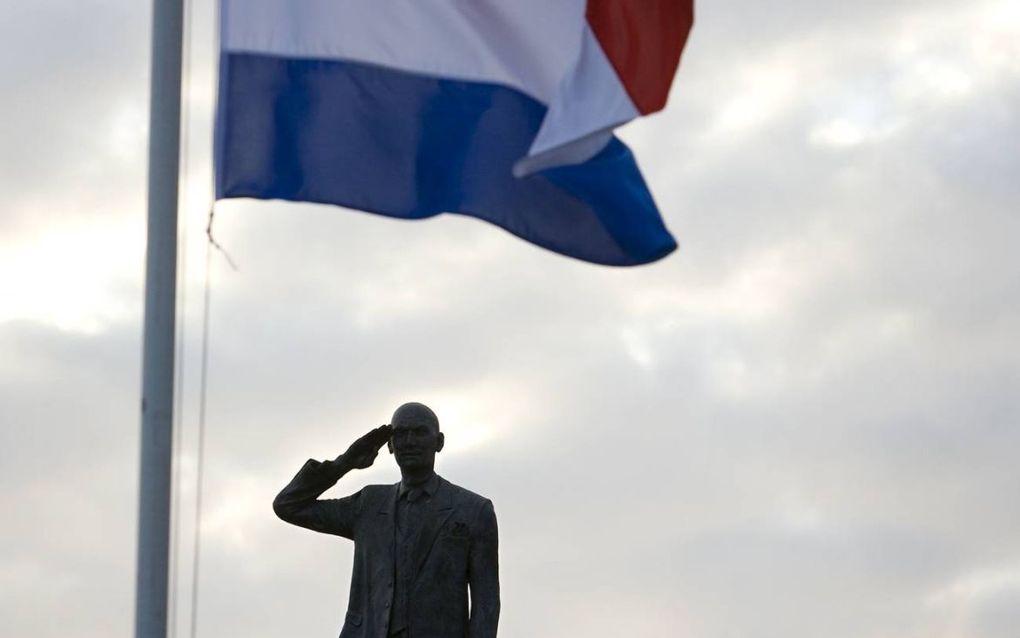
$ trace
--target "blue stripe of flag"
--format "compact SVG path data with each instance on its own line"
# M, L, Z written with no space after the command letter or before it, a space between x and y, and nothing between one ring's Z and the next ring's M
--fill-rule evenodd
M540 126L546 109L542 104L515 89L493 84L447 80L353 62L288 59L256 54L224 53L222 57L216 143L217 198L246 197L327 203L399 218L424 218L448 211L487 220L526 240L565 255L606 265L633 265L654 261L676 249L629 149L615 137L597 156L581 164L550 169L522 178L512 176L513 163L525 155Z

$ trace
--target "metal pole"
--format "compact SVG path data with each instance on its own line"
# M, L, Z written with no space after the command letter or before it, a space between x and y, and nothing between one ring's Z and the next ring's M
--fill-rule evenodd
M141 448L136 586L135 638L166 638L167 616L173 412L178 183L180 136L183 0L153 0L153 14L150 95L147 250L143 339L141 422Z

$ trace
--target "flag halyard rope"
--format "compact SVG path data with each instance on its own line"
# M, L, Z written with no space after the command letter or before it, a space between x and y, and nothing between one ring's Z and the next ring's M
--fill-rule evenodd
M195 517L192 564L191 609L190 638L196 638L198 626L198 610L200 575L202 504L204 481L204 472L207 402L210 322L212 254L214 247L218 247L211 233L213 217L213 209L211 206L207 231L207 235L202 317L202 334L199 387L199 405L195 486Z
M205 230L206 242L201 323L195 468L194 473L194 512L188 636L197 638L202 551L202 532L210 348L210 316L211 312L213 251L219 252L233 271L238 271L238 266L224 247L214 238L215 198L209 205ZM175 393L175 419L173 437L173 485L171 507L171 554L168 608L168 637L175 638L185 630L177 624L181 584L180 574L181 552L181 501L183 474L180 464L180 452L183 446L183 417L186 339L185 301L188 284L187 239L188 218L185 214L178 239L183 248L178 254L179 303L177 307L178 331ZM182 77L182 126L180 169L184 205L178 208L186 212L188 187L191 182L190 146L192 42L194 0L183 0L184 10ZM214 34L218 34L219 14L218 0L213 0Z

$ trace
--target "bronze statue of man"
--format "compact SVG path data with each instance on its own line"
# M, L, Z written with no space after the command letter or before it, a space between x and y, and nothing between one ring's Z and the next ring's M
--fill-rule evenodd
M274 512L286 522L355 541L354 562L347 615L339 638L495 638L500 608L498 574L497 525L491 501L446 481L434 472L435 455L443 449L444 437L435 414L421 403L409 403L398 407L389 425L380 426L356 440L343 454L330 461L309 460L274 500ZM351 470L370 467L384 443L395 456L402 479L395 485L369 485L353 495L338 499L317 498Z

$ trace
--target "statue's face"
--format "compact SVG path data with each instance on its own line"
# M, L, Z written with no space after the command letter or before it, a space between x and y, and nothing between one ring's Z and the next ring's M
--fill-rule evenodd
M404 412L398 411L391 424L392 428L391 448L401 469L418 469L433 468L436 454L443 447L443 436L440 432L437 423L427 414L412 411Z

